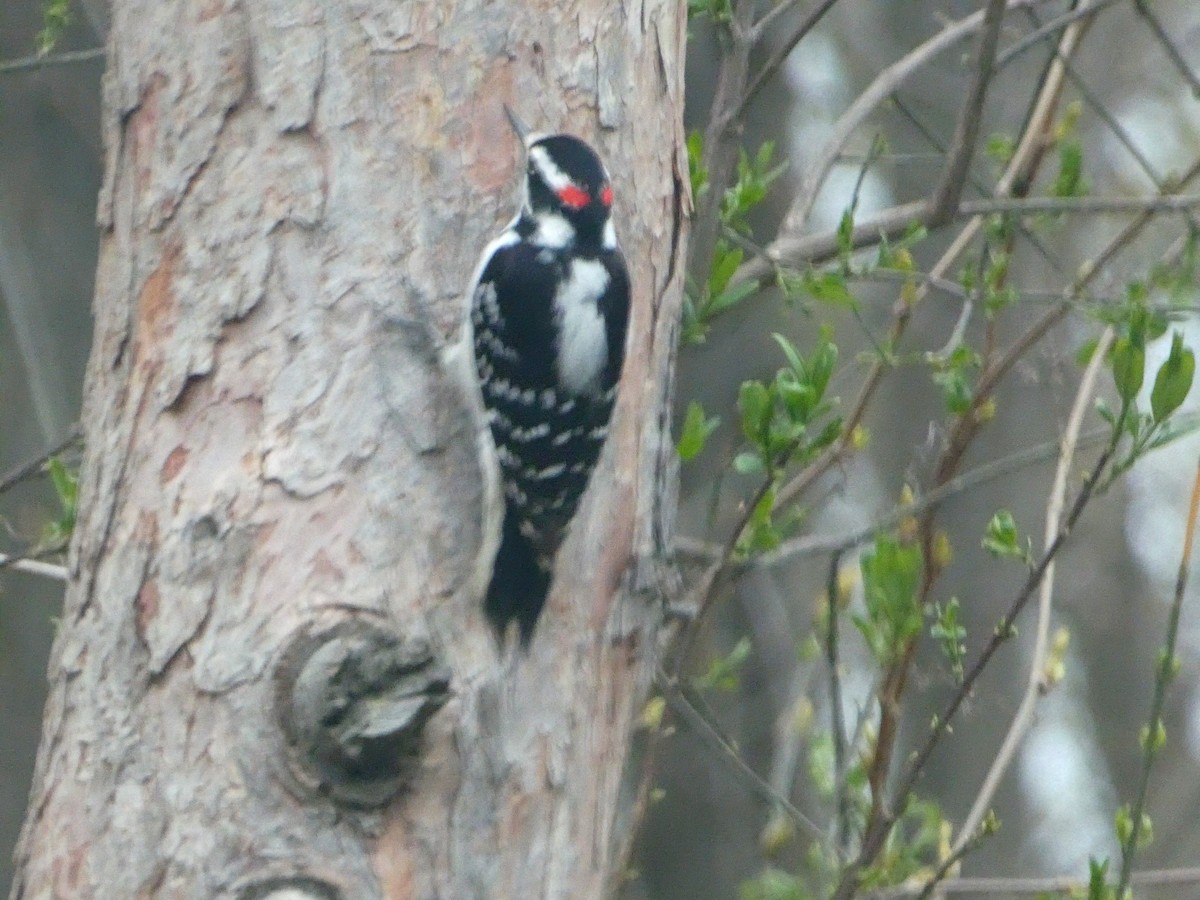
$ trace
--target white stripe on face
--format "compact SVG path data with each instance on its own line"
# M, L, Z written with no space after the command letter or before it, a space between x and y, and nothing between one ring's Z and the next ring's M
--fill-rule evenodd
M535 146L529 152L529 157L535 166L542 179L553 192L557 193L568 187L575 185L571 178L556 165L544 148Z

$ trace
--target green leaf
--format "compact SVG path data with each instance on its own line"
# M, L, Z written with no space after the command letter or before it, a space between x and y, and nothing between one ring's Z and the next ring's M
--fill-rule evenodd
M707 672L697 678L695 684L699 689L713 689L725 692L736 690L740 683L739 672L749 657L752 647L750 640L742 636L726 656L717 656L711 661Z
M751 452L743 452L736 455L733 461L733 467L738 474L751 475L763 474L767 470L759 453Z
M1108 900L1111 894L1108 884L1107 874L1109 865L1109 859L1099 860L1089 858L1089 878L1087 900Z
M703 344L706 339L708 328L706 322L702 319L696 304L692 291L688 290L684 295L682 306L680 341L683 344Z
M806 367L802 357L799 352L791 342L784 336L778 333L772 333L772 337L781 348L792 370L800 377L804 376Z
M1161 720L1159 720L1152 734L1149 726L1142 726L1139 735L1139 746L1144 752L1148 749L1150 753L1155 753L1161 749L1166 743L1167 737L1165 726Z
M745 437L753 444L757 446L765 440L771 417L771 401L767 387L760 381L747 381L742 384L739 394L739 408L742 413L742 426Z
M860 306L858 300L849 288L844 276L839 273L831 272L813 272L805 276L802 282L803 290L816 300L837 307L851 309L856 309Z
M846 209L842 215L837 231L837 244L839 255L842 259L848 258L853 249L854 216L852 209Z
M1018 533L1015 521L1010 511L1006 510L999 510L993 515L986 528L982 543L983 548L997 557L1009 557L1024 558L1025 554L1019 544Z
M774 524L773 517L776 493L773 488L766 491L753 510L745 531L738 543L738 551L742 554L772 550L778 546L781 538Z
M1151 405L1152 417L1156 423L1161 423L1175 411L1182 404L1190 390L1194 376L1195 360L1193 351L1183 346L1183 335L1175 331L1172 336L1172 345L1167 359L1159 369L1156 376L1151 396Z
M1059 152L1059 171L1051 191L1054 197L1080 197L1086 194L1089 186L1083 175L1083 153L1081 144L1074 140L1065 140L1060 143Z
M37 36L37 52L39 56L45 55L54 49L72 20L71 0L46 0L43 7L43 27Z
M744 255L740 248L729 248L723 244L719 244L717 251L714 255L713 267L709 280L710 294L718 294L724 290L742 262Z
M934 620L930 628L930 636L938 641L956 679L961 682L964 674L965 646L963 642L967 633L965 628L959 623L960 604L957 598L952 597L944 607L937 603L934 607Z
M970 410L973 399L973 393L969 381L961 371L952 370L933 373L932 378L935 384L941 389L943 398L947 411L955 415L962 415Z
M1126 845L1132 836L1132 819L1128 804L1124 804L1115 811L1114 819L1115 823L1115 828L1118 841L1121 845Z
M1115 342L1112 352L1112 368L1114 380L1118 395L1125 404L1132 403L1140 390L1144 379L1145 357L1144 350L1140 343L1128 337L1122 337Z
M782 422L778 424L786 428L789 434L793 432L798 436L803 433L805 424L809 421L814 407L819 398L812 386L799 380L795 373L789 370L783 370L776 376L775 387L791 422Z
M731 9L730 0L688 0L688 18L699 17L707 15L716 23L721 23L729 21L731 17Z
M1087 365L1091 360L1098 346L1098 339L1093 338L1083 343L1077 352L1075 358L1077 365L1082 367Z
M692 193L694 199L699 199L708 186L708 173L703 163L703 137L699 131L692 131L687 137L687 152ZM689 0L689 9L690 9L697 0ZM699 0L700 5L706 0Z
M1016 147L1014 139L1009 135L1001 133L996 133L989 136L985 143L985 154L1000 163L1006 163L1011 159Z
M808 368L809 382L818 396L823 398L838 358L838 347L829 339L829 335L824 329L820 341L816 346L809 359Z
M741 884L738 890L738 900L810 900L812 895L805 889L802 881L794 875L777 868L767 868L758 876Z
M923 618L917 600L923 561L920 547L915 544L903 544L890 535L880 535L876 540L873 548L863 555L860 565L863 577L864 597L868 619L873 627L868 642L877 659L883 664L895 658L921 630Z
M43 527L37 546L38 551L61 550L69 540L74 530L76 523L78 500L78 475L55 456L47 461L46 468L60 507L59 515Z
M706 308L706 317L710 318L731 308L753 293L757 288L753 282L747 281L738 284L716 296L710 301Z
M718 426L720 421L719 417L707 418L699 401L693 401L689 404L685 417L680 438L677 447L680 458L686 462L696 457L703 449L708 438Z
M59 458L53 456L47 463L47 468L55 491L64 511L73 512L77 504L78 492L78 478L76 474L71 472Z

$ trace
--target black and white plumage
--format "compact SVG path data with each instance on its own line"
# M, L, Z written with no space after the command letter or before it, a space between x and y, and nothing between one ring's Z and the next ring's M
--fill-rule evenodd
M503 525L484 606L489 619L501 632L515 619L526 642L530 638L548 592L553 559L582 496L606 438L623 362L629 311L629 279L610 216L613 194L609 176L594 149L572 135L531 135L509 114L525 144L527 164L522 203L517 216L485 250L470 292L471 341L477 375L498 465L503 497Z

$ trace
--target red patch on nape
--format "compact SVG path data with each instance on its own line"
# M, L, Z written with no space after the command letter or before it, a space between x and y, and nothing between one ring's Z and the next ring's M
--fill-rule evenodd
M560 201L566 206L571 209L577 210L587 206L590 200L589 194L585 191L573 185L569 185L558 191L557 195Z
M611 185L606 184L603 188L600 194L600 202L606 207L611 207L613 200L613 190Z

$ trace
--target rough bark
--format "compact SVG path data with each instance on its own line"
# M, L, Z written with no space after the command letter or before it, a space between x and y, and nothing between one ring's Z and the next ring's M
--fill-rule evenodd
M50 696L13 897L65 897L321 897L592 897L604 894L625 828L617 814L625 753L654 662L662 616L653 566L672 504L667 402L678 318L686 177L681 152L683 5L669 0L483 3L283 0L115 0L104 95L107 165L98 214L102 235L84 416L87 446L70 587L50 667ZM543 130L565 129L595 140L615 176L618 220L635 279L633 333L612 442L559 562L559 580L528 655L499 655L468 584L480 542L480 477L471 420L437 353L459 327L463 290L479 250L511 207L519 150L503 124L503 101Z

